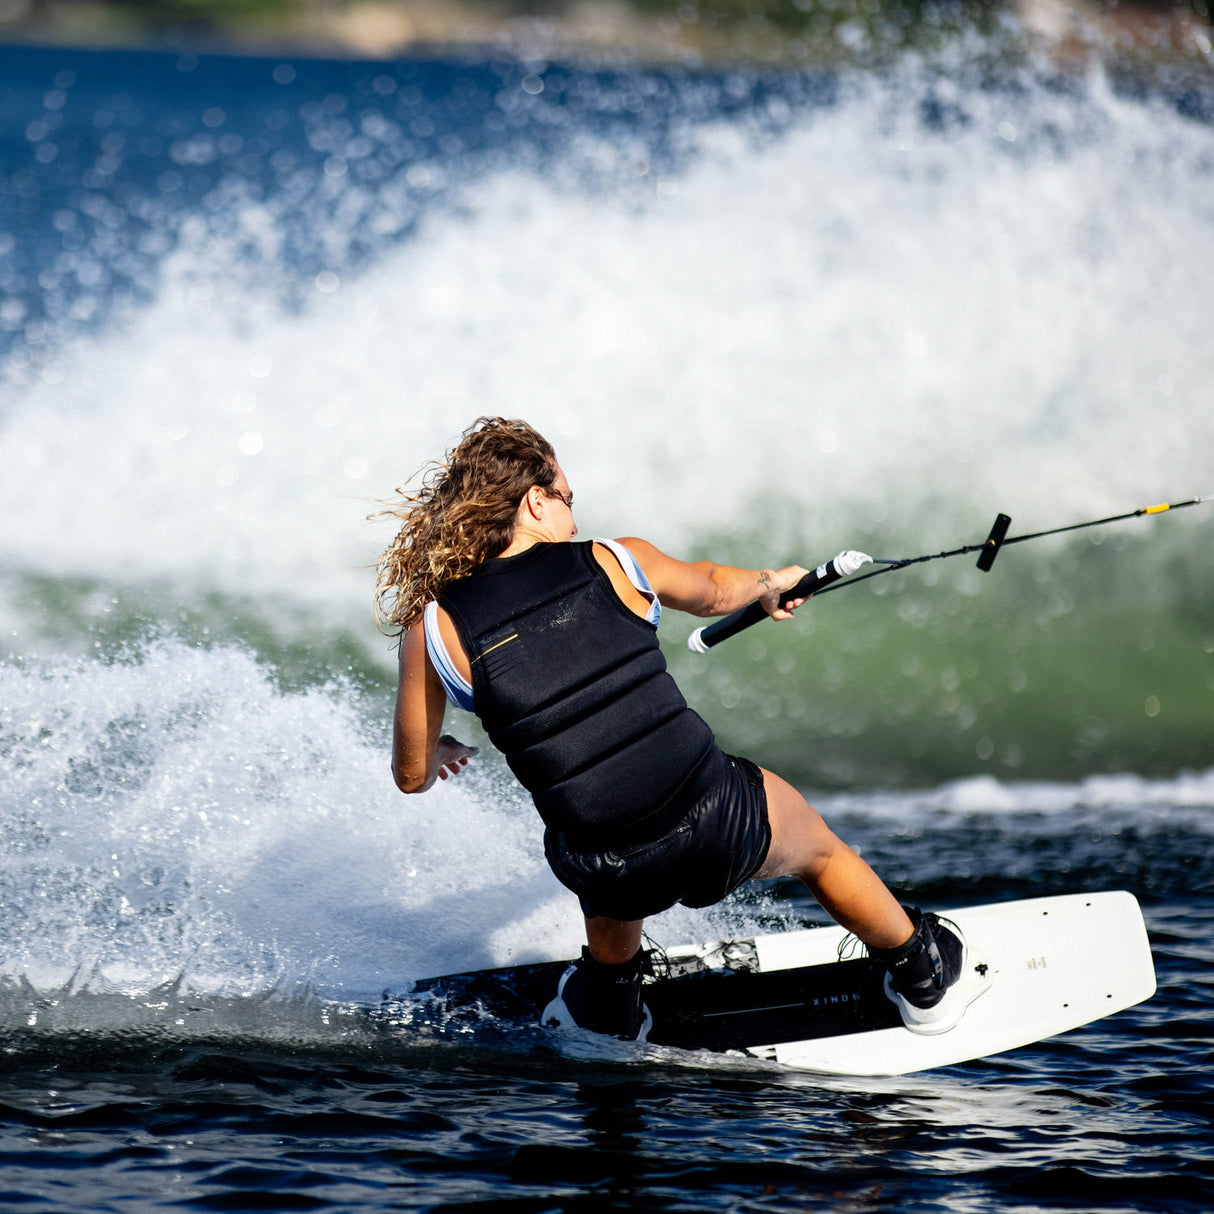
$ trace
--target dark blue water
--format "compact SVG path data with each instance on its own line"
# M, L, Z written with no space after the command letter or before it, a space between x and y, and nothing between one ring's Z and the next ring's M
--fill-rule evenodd
M482 410L528 416L557 441L586 534L643 534L678 554L813 564L848 546L903 556L982 539L999 508L1026 531L1209 491L1211 342L1214 152L1207 90L1157 79L1070 78L1024 63L969 73L966 55L830 73L616 71L481 59L370 64L0 48L0 784L0 1208L17 1210L282 1209L1205 1211L1214 1188L1210 1045L1214 1014L1214 573L1205 509L1004 553L990 575L944 565L894 574L695 660L677 620L662 625L673 669L724 742L793 777L903 897L934 909L1083 890L1129 888L1144 905L1160 991L1145 1005L1017 1053L899 1080L829 1080L744 1059L623 1047L574 1056L539 1031L375 1017L377 992L431 975L577 950L577 907L543 868L538 823L497 761L406 803L386 775L392 655L370 622L370 564L384 539L365 514ZM649 926L665 946L821 921L801 892L779 883L709 912L672 911Z
M820 1079L738 1059L622 1057L588 1062L561 1056L541 1042L504 1039L489 1026L465 1040L427 1040L425 1034L322 1033L297 1010L287 1017L263 1006L242 1031L199 1040L163 1021L153 1029L45 1034L10 1027L0 1094L5 1208L128 1210L148 1208L269 1209L758 1209L1196 1211L1208 1208L1214 1165L1210 1120L1211 948L1214 904L1208 896L1147 906L1161 989L1151 1003L1034 1048L925 1075L885 1080Z
M0 1003L4 1048L0 1095L5 1197L7 1208L40 1210L237 1209L750 1209L1195 1211L1205 1209L1214 1179L1211 1072L1214 1025L1214 893L1208 778L1169 786L999 789L1022 809L992 808L990 786L958 785L928 795L823 804L824 811L906 897L935 906L1091 889L1136 887L1143 901L1160 987L1150 1002L1032 1048L912 1077L850 1080L800 1073L736 1056L699 1055L623 1044L571 1053L542 1032L486 1022L450 1025L372 1016L373 1004L292 984L242 993L207 993L187 974L154 988L79 972L54 989L9 979ZM729 911L738 926L758 920L772 929L821 919L792 883L773 883L762 903L744 900ZM300 896L301 911L332 896L324 887ZM367 909L347 906L351 931Z

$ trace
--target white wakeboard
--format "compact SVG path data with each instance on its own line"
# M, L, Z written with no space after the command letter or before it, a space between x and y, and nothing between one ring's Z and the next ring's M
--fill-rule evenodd
M1048 897L960 909L941 916L959 925L971 950L966 977L976 996L957 1025L931 1037L907 1030L883 989L884 972L841 927L822 927L655 952L643 996L654 1017L647 1041L681 1048L739 1051L801 1069L848 1075L894 1075L954 1064L1025 1046L1080 1026L1148 999L1155 991L1154 969L1140 908L1131 893L1118 891ZM447 1009L470 1006L524 1022L537 1022L568 962L556 961L428 979L412 988L441 1001Z

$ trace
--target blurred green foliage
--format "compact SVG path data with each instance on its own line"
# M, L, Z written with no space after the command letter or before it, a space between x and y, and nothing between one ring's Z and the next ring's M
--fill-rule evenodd
M721 34L756 34L813 40L833 37L845 26L886 43L901 40L913 42L924 35L967 29L990 30L1017 6L1012 0L603 0L603 8L630 11L638 18L672 22ZM486 20L535 17L558 21L563 17L584 14L588 0L394 0L8 0L0 5L0 29L52 24L86 12L94 28L108 19L122 26L162 27L188 25L232 30L248 24L290 27L339 17L359 8L425 9L430 22L446 7L453 22L479 12ZM1069 5L1084 18L1095 14L1186 14L1208 21L1214 12L1213 0L1075 0Z

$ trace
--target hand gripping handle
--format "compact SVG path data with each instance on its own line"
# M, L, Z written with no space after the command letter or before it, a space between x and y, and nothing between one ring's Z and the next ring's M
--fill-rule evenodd
M807 597L816 591L842 578L854 574L863 565L872 561L872 557L860 552L846 549L831 560L805 575L795 586L781 595L780 602L781 607L794 600ZM704 653L716 645L768 617L761 603L757 601L709 625L697 629L688 639L688 646L693 652Z

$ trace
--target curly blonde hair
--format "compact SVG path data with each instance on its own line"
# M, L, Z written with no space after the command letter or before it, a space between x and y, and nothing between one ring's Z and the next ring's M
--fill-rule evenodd
M444 458L423 468L420 489L397 488L397 498L371 517L397 517L403 522L394 540L377 562L375 609L380 630L398 636L419 620L427 603L439 596L446 585L501 553L512 540L518 507L531 486L551 490L557 471L554 447L528 424L515 418L481 417L465 430L460 441Z

